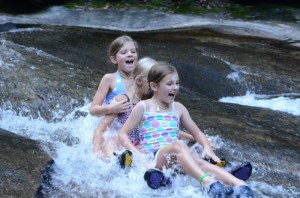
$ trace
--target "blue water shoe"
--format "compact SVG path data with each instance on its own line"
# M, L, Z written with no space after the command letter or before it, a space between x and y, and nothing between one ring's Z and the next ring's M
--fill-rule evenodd
M249 186L245 185L240 185L242 186L238 186L237 189L237 193L236 198L253 198L254 196L254 194L252 190Z
M167 186L171 185L171 183L170 178L166 177L163 172L158 169L150 169L146 171L144 175L144 179L147 183L148 186L153 189L158 189L158 188Z
M208 195L213 198L222 198L229 195L233 194L234 190L232 186L224 186L221 182L217 181L211 184L210 185L208 191Z

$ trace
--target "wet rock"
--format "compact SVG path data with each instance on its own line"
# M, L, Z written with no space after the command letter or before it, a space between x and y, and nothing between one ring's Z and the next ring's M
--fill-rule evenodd
M9 23L0 24L0 32L8 31L14 29L18 28L14 25L16 24L11 23L7 22Z
M1 157L0 166L0 193L1 197L34 197L35 194L40 184L40 179L42 171L46 165L52 158L42 150L37 142L33 140L22 137L5 130L0 129L0 159Z

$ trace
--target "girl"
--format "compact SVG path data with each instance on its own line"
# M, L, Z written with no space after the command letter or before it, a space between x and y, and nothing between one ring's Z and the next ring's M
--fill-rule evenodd
M120 150L120 145L116 135L117 133L125 122L130 114L133 106L143 98L147 98L148 85L147 76L150 69L153 65L157 63L153 58L146 57L139 60L135 69L133 72L133 88L126 93L120 95L116 97L116 101L126 101L131 104L127 110L127 111L119 113L120 114L113 113L105 115L96 129L94 134L94 138L93 142L94 146L94 152L97 156L105 158L110 158L114 156L114 151ZM131 141L135 146L139 146L139 141L137 129L136 127L129 136ZM116 117L116 122L113 123L113 121ZM108 131L108 126L110 126Z
M109 48L109 53L111 62L117 67L117 71L114 73L109 73L104 75L100 82L97 90L93 98L90 110L91 115L100 117L105 114L119 113L124 112L130 107L130 103L125 99L118 101L114 101L113 99L120 94L128 92L132 89L133 81L133 70L135 69L138 57L137 51L138 47L137 42L130 37L125 35L117 38L112 42ZM99 136L99 130L96 129L94 132L94 136L93 140L94 144L94 151L99 150L100 141Z
M137 103L118 135L120 143L127 149L136 154L136 157L143 161L147 161L147 157L151 156L153 159L153 166L161 171L163 167L172 168L177 162L182 167L183 171L199 181L200 184L208 188L208 194L214 197L224 196L234 193L231 187L226 188L221 182L215 180L211 175L215 175L220 180L237 187L237 195L245 194L249 197L253 197L253 192L243 181L235 177L221 168L213 165L202 159L195 159L190 152L186 144L181 139L179 141L180 123L191 133L195 140L203 146L203 152L202 157L206 156L212 158L215 162L220 162L220 160L213 151L206 137L203 133L196 125L191 118L185 106L178 102L173 101L179 89L179 79L178 74L175 68L167 63L161 62L151 68L148 75L148 80L150 89L153 93L153 98ZM140 149L136 148L131 142L128 135L136 126L139 126Z
M145 57L139 60L133 73L133 78L134 82L132 90L125 94L122 94L116 97L116 101L128 100L131 104L127 111L122 113L116 114L111 114L105 115L96 129L96 132L94 138L94 153L99 157L105 158L109 158L113 157L115 152L121 149L119 142L116 135L127 119L136 103L143 99L147 99L152 97L152 93L148 93L149 87L147 79L148 73L151 67L157 63L153 58ZM139 146L140 143L138 131L138 126L129 134L130 142L135 146ZM126 161L128 151L126 151L120 155L121 158L126 158L120 160L121 167L128 166L130 164L124 164L127 160ZM180 137L188 139L194 139L190 134L184 132L180 132Z
M95 116L101 116L105 114L125 112L129 106L129 103L125 100L118 102L112 102L115 97L130 90L133 84L133 70L135 69L138 57L137 51L138 47L137 42L130 37L125 35L119 37L112 42L109 48L109 53L111 62L117 67L117 71L114 73L109 73L104 75L100 82L97 90L93 98L92 105L91 103L90 113ZM104 101L106 105L102 105Z

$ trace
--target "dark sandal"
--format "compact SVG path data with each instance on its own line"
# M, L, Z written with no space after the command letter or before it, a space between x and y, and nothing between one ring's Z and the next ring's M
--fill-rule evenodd
M150 169L146 171L144 175L144 179L147 183L150 188L154 189L158 189L159 187L163 187L171 185L171 183L170 179L165 176L163 172L157 169Z

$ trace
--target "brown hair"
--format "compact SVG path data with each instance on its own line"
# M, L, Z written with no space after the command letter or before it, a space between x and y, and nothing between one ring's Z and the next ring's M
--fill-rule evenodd
M171 73L176 72L177 74L177 69L172 65L166 62L156 62L158 63L153 66L152 66L148 74L148 83L150 84L151 82L158 83L167 75ZM148 96L152 96L153 94L153 90L149 87L148 93L147 94Z
M167 75L174 72L177 72L176 68L172 65L166 62L159 62L153 66L152 67L149 72L148 75L148 80L149 84L151 82L158 83Z
M122 36L121 36L117 38L110 44L109 49L109 56L116 56L116 55L118 52L123 46L126 42L133 42L135 46L137 52L138 50L138 46L137 42L130 37L131 36L124 35Z

